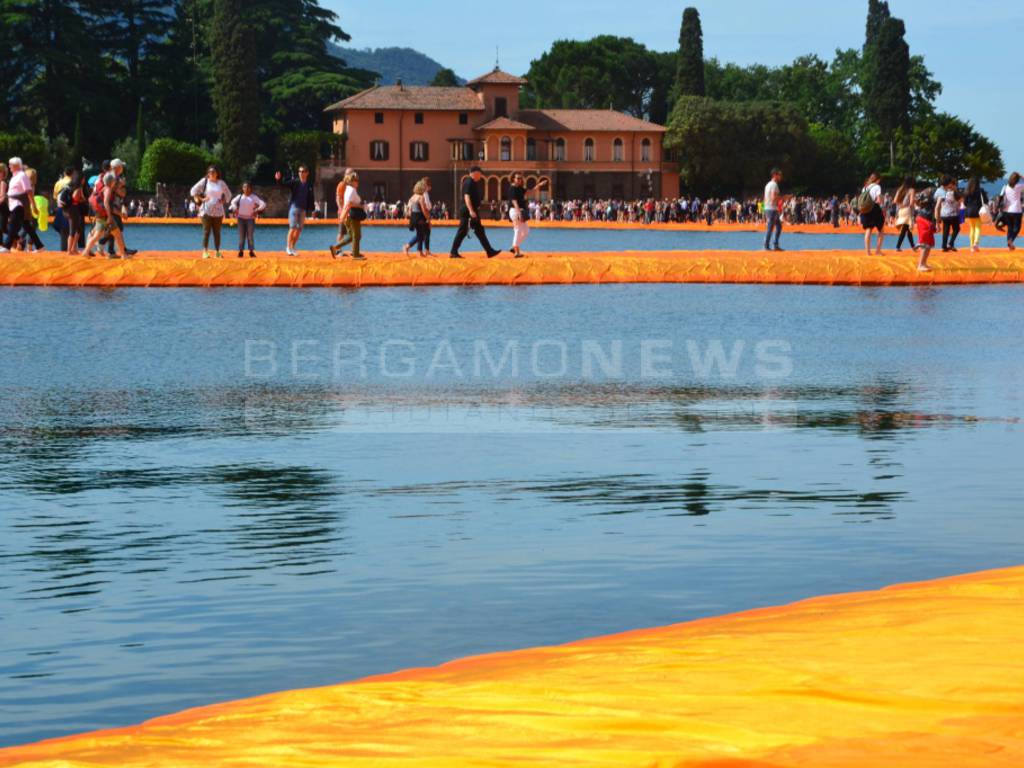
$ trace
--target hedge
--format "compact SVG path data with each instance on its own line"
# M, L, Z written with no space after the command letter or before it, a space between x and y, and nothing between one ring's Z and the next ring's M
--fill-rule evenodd
M210 153L197 146L167 138L162 138L154 141L148 146L143 157L139 177L139 187L144 190L154 191L157 183L174 184L193 184L204 176L207 168L215 159Z

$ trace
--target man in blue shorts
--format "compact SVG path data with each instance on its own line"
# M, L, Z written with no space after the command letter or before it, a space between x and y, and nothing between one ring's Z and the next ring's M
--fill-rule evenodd
M289 187L291 194L288 216L289 226L287 238L286 253L293 256L297 254L295 249L307 217L312 214L315 208L314 190L310 177L309 169L301 164L298 169L298 178L291 177L284 181L281 171L275 174L275 179L279 184Z

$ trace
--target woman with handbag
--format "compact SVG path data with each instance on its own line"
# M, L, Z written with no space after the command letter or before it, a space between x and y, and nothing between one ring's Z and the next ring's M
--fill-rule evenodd
M407 206L409 213L409 229L414 231L413 237L403 246L403 253L407 256L414 244L420 257L424 255L424 248L429 230L430 215L426 200L426 185L422 179L415 184L412 196L409 200Z
M967 186L963 201L966 221L969 225L970 249L974 253L980 251L980 242L982 234L982 219L988 211L988 198L982 188L979 177L972 177ZM992 218L989 213L988 218Z
M360 253L361 231L362 222L366 219L366 213L361 198L358 193L359 177L357 173L353 171L344 178L345 188L342 211L339 216L341 223L345 226L346 234L338 243L329 247L332 257L337 258L341 253L344 246L351 243L352 247L352 259L357 260L366 260Z
M913 250L917 248L911 228L915 220L915 204L916 192L914 188L915 181L913 177L905 177L903 182L894 195L893 202L897 209L895 223L899 230L899 235L896 248L896 252L901 252L905 237Z
M1021 231L1022 213L1022 198L1024 198L1024 184L1019 173L1013 172L1009 178L1001 193L1002 201L1002 214L1007 230L1007 243L1010 250L1016 250L1015 241Z
M221 230L227 207L231 198L231 193L226 183L221 179L219 169L212 164L208 169L206 176L194 185L190 191L191 198L199 207L203 229L203 242L202 259L210 259L209 242L211 234L213 235L215 254L216 258L221 259Z

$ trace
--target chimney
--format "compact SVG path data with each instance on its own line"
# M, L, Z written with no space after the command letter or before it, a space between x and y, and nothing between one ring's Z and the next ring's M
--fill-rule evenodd
M404 90L404 87L403 82L401 78L397 78L396 80L396 84L399 90Z

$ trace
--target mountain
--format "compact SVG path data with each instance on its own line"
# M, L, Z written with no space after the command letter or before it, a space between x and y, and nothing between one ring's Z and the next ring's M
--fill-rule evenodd
M399 78L407 85L429 85L443 65L422 53L410 48L393 47L372 49L364 49L348 48L332 44L328 48L331 54L344 60L348 66L372 71L381 74L381 84L394 84ZM460 78L459 83L466 82Z

